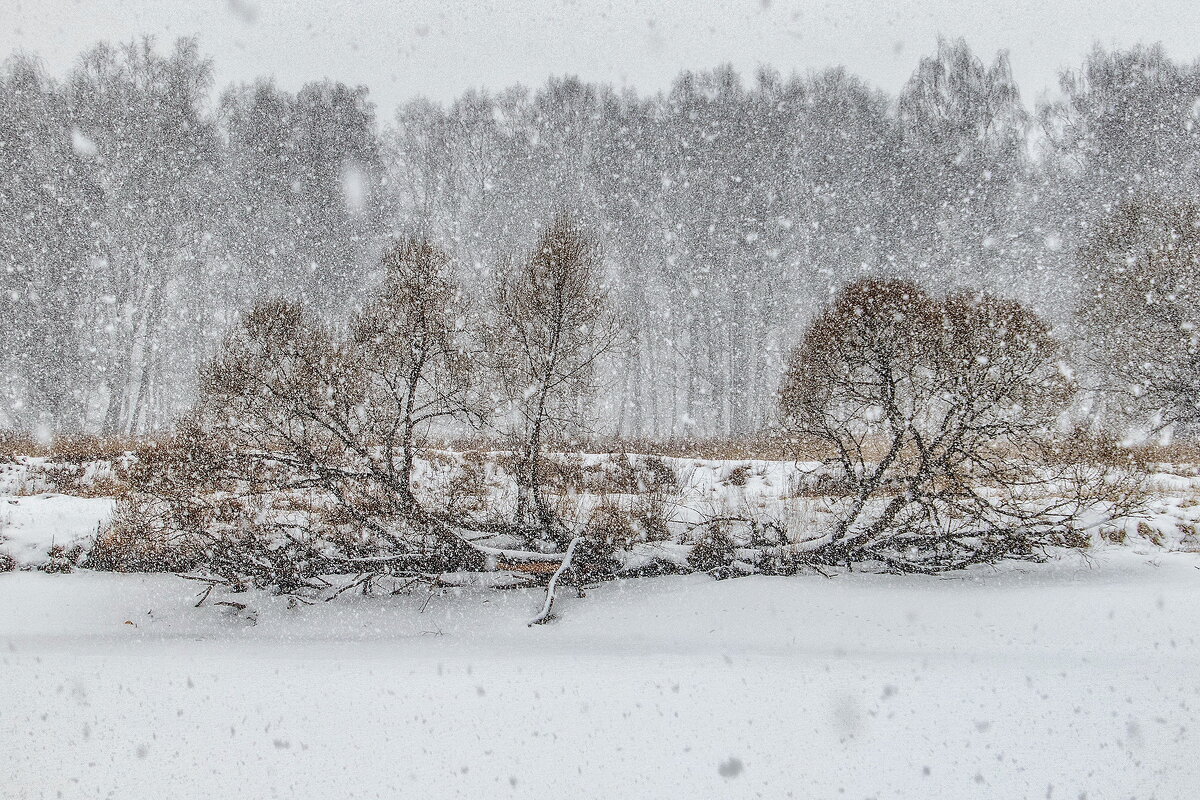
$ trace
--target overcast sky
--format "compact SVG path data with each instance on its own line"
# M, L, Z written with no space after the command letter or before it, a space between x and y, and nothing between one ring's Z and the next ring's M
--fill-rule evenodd
M1173 57L1190 61L1200 55L1200 2L1185 0L839 0L806 3L787 0L329 0L306 2L272 0L0 0L0 54L21 49L38 53L54 74L64 74L80 51L102 39L123 41L147 32L166 40L197 33L203 50L214 58L218 85L272 74L287 89L324 76L367 85L386 118L401 100L420 94L445 101L471 86L497 88L516 82L539 84L552 74L575 73L583 78L651 91L666 87L682 68L705 68L729 61L747 74L766 62L786 72L843 64L872 83L893 92L903 84L921 55L933 51L938 34L963 37L982 55L1007 48L1027 104L1055 85L1059 68L1078 65L1094 41L1108 46L1161 41Z

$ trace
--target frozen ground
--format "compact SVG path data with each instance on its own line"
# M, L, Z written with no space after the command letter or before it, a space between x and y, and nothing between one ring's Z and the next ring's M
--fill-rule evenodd
M7 798L543 798L1190 798L1200 784L1200 555L1115 547L1042 565L1010 565L939 578L851 575L714 581L698 575L616 582L563 602L555 625L526 628L540 595L525 591L376 598L353 597L288 611L280 599L254 594L245 612L218 606L192 607L199 585L170 576L19 572L0 575L0 796Z
M577 485L560 500L559 512L566 520L585 521L599 503L609 503L630 512L645 508L647 491L634 495L628 486L646 478L648 461L657 461L673 478L673 484L658 499L670 530L679 537L693 524L714 516L733 515L777 523L800 539L816 536L830 520L827 499L807 485L820 476L819 464L764 460L726 460L573 454ZM56 545L88 551L98 531L110 521L116 501L104 494L119 486L117 465L131 461L96 461L83 464L55 464L44 458L20 457L12 463L0 462L0 557L8 556L20 567L39 567L50 561L49 549ZM1109 525L1105 514L1097 513L1088 532L1096 542L1127 541L1138 551L1183 550L1200 552L1200 467L1191 464L1175 465L1162 464L1147 477L1147 505L1137 516ZM512 479L496 463L497 452L481 454L482 494L473 513L489 510L498 516L510 516L515 498ZM439 458L418 460L418 485L436 507L452 478L451 466L460 463L462 455L438 450ZM71 477L59 485L53 477L66 472Z
M51 493L23 496L0 496L0 553L10 556L19 565L36 567L49 561L49 549L56 544L70 548L75 545L88 546L102 524L110 517L114 504L112 498L87 498Z

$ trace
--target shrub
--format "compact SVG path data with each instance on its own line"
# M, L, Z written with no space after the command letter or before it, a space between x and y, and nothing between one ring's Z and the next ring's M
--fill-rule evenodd
M736 558L736 545L726 527L719 523L713 523L706 526L688 556L688 563L693 569L706 572L730 566Z
M724 482L727 486L741 487L745 487L748 483L751 472L751 466L747 464L741 464L730 470Z
M48 559L45 563L38 566L39 570L47 573L58 574L72 573L80 563L84 553L82 545L78 544L69 546L55 544L48 549Z
M119 499L108 526L101 530L82 564L84 568L115 572L185 572L196 568L202 562L204 551L200 537L193 531L173 531L156 518L156 504L143 494Z
M137 489L167 535L201 545L206 566L231 579L293 592L326 569L440 570L478 566L483 558L417 498L411 478L421 438L433 423L470 418L474 412L471 364L462 337L460 294L447 277L449 259L425 240L411 239L397 243L384 255L385 285L342 335L321 323L301 305L283 300L266 301L254 307L202 371L199 401L168 445L150 451L138 468Z
M1033 557L1040 547L1074 541L1068 532L1080 510L1105 491L1105 470L1080 470L1060 464L1055 425L1075 390L1059 365L1060 348L1044 322L1019 304L980 294L958 293L937 300L910 282L866 280L847 286L810 327L792 355L780 395L785 426L799 438L822 443L834 454L827 463L850 491L833 502L838 520L812 558L833 561L877 560L901 570L940 570L1008 556Z

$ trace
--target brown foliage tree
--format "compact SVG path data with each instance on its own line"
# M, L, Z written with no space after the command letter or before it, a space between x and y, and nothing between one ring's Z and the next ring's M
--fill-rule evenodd
M546 442L583 426L582 403L594 386L596 362L615 347L621 329L600 283L601 257L597 243L570 217L560 213L542 235L535 249L520 263L508 266L501 272L494 291L494 318L489 341L502 391L515 412L514 437L516 441L518 495L517 524L561 538L565 535L543 490L543 452Z
M984 295L956 294L937 300L913 283L867 279L848 286L812 324L791 358L780 396L785 422L792 433L827 448L845 489L837 503L837 523L820 544L820 554L835 560L877 559L903 569L940 569L1011 554L1029 554L1031 546L1051 541L1078 507L1065 497L1046 499L1056 479L1045 471L1053 459L1055 423L1074 391L1058 365L1059 347L1044 322L1019 304Z
M313 575L329 565L315 553L335 553L341 560L394 558L415 567L442 568L473 558L473 551L419 501L413 486L414 461L423 434L436 422L473 415L471 360L462 339L464 308L447 274L448 258L425 240L411 239L396 244L385 256L386 281L376 297L352 322L348 337L339 336L295 302L274 299L255 306L202 373L200 402L181 429L173 465L160 465L149 489L168 506L170 518L191 528L224 550L230 571L276 560L274 554L305 547L306 556L288 555L285 567L307 560ZM279 584L278 571L269 571L263 582ZM266 509L256 498L266 498L276 505Z

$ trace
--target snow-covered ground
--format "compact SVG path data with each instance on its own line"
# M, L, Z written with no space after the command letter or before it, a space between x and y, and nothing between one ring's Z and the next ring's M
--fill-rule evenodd
M283 598L241 594L249 608L192 604L201 585L172 576L18 572L0 575L0 791L3 798L552 798L1190 798L1200 783L1200 556L1114 546L1045 563L983 567L939 578L853 574L716 581L701 575L617 581L561 603L562 617L549 627L525 627L541 598L534 590L363 598L355 596L289 611Z
M582 526L600 504L612 504L626 512L645 511L656 502L671 534L680 539L699 521L729 514L780 525L795 542L815 537L830 520L828 501L814 487L823 473L816 462L652 457L643 455L575 454L557 457L571 463L575 474L570 488L558 497L559 515ZM119 487L119 472L133 457L120 462L101 461L69 465L54 464L43 458L20 457L15 463L0 463L0 557L9 556L20 568L46 565L51 546L90 548L98 530L112 518L114 499L98 495ZM1158 549L1200 551L1200 470L1194 465L1161 464L1146 479L1146 505L1136 516L1109 523L1106 515L1099 512L1087 531L1096 542L1128 540L1137 550ZM502 517L509 516L515 497L512 478L499 467L499 453L483 453L471 467L481 473L473 514L488 511ZM416 482L433 507L445 502L447 489L463 459L463 455L436 450L437 457L418 460ZM647 488L647 481L663 474L671 475L670 484ZM63 487L51 480L58 472L70 475ZM70 491L80 491L88 497L74 497Z
M287 599L257 593L213 597L194 608L202 584L169 575L44 574L50 545L87 546L112 512L113 500L46 492L45 467L26 458L0 474L0 548L23 568L0 576L0 798L418 797L727 798L1191 798L1200 782L1200 479L1190 467L1164 467L1152 477L1146 515L1123 526L1124 537L1098 533L1089 552L1064 551L1045 564L1006 564L936 577L843 574L715 581L703 575L613 581L580 598L562 594L556 623L529 629L525 624L542 605L542 591L466 589L371 597L346 594L329 603L289 608ZM664 500L681 521L722 508L805 524L813 499L796 490L795 464L664 459L680 483ZM593 502L619 463L589 455L578 504ZM89 493L107 473L88 465L78 486Z
M20 566L40 566L49 561L49 549L57 544L68 548L78 545L86 548L111 515L114 504L112 498L87 498L51 493L23 496L0 496L0 552L9 556Z

